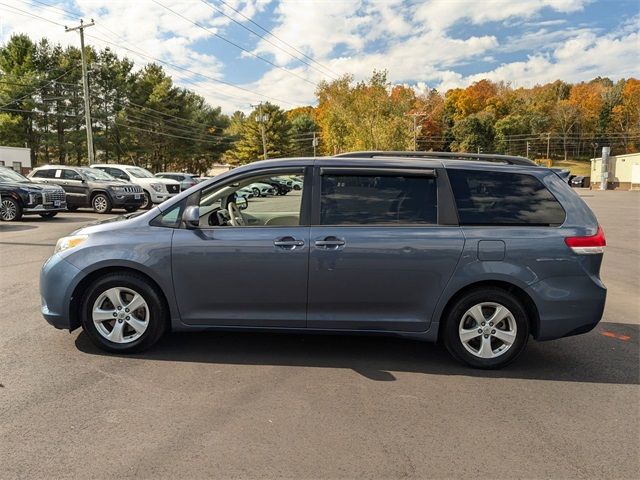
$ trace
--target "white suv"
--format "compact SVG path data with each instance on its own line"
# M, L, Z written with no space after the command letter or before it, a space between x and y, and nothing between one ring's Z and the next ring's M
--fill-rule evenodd
M145 197L145 201L140 208L145 209L151 208L152 204L158 204L180 193L181 188L180 183L174 180L156 177L149 171L143 168L129 165L111 164L95 164L90 167L99 169L116 178L125 180L138 185L144 190Z

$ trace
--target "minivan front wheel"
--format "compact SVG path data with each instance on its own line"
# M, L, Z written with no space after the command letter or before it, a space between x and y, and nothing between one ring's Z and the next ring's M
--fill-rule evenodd
M157 342L166 329L168 314L161 296L151 284L142 276L126 273L110 273L96 280L87 290L81 305L81 318L83 328L94 344L100 348L109 352L128 353L145 350Z
M459 360L473 367L487 369L501 368L515 360L525 348L529 334L529 320L526 311L518 299L507 291L497 288L485 288L471 291L461 297L449 311L444 328L444 343L451 354Z

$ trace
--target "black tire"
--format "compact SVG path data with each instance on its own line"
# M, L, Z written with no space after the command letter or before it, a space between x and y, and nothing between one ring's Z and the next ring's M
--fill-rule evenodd
M144 201L142 204L139 208L144 210L149 209L153 206L153 205L150 194L146 191L144 191Z
M136 207L125 207L125 211L129 213L132 213L138 210L139 207L135 206Z
M255 197L257 198L261 197L261 193L259 189L257 188L253 188L252 190Z
M70 206L67 206L67 210L73 212L73 211L77 211L79 207L74 205Z
M148 349L158 341L167 329L169 314L161 293L146 279L140 275L132 273L110 273L96 280L87 288L82 300L80 313L83 328L93 343L99 348L106 351L116 353L134 353ZM122 287L133 290L143 297L149 308L149 320L145 331L139 338L129 343L118 343L110 341L99 332L92 318L92 307L100 295L109 289L115 287Z
M23 210L21 205L19 201L13 198L7 196L3 196L1 200L0 207L0 221L20 221L23 215Z
M527 313L521 302L513 295L502 289L494 287L488 287L471 290L466 293L449 309L445 319L442 338L447 349L455 359L472 367L482 369L496 369L501 368L516 360L526 346L529 337L530 323ZM465 317L466 312L474 306L483 303L494 303L506 307L511 313L511 317L516 326L515 339L509 348L499 355L493 358L481 358L467 350L459 336L459 328L462 321L475 323L470 317ZM492 350L498 351L503 343L501 340L492 338L491 331L487 332ZM490 328L488 324L477 325L472 328L478 327L478 331ZM506 324L502 323L492 328L506 329ZM483 334L477 337L479 342L483 342L483 337L488 338ZM467 323L466 328L470 328Z
M59 212L47 212L43 213L38 214L43 218L47 219L55 217L58 213Z
M96 193L91 199L91 205L95 213L104 214L111 212L112 208L112 204L110 199L108 195L104 193Z

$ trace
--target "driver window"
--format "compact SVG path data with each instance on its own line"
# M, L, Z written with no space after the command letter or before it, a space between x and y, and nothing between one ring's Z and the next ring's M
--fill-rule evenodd
M260 175L241 180L236 183L222 187L217 186L202 191L199 204L201 228L214 227L271 226L296 226L300 224L303 187L303 175L296 173L274 175Z

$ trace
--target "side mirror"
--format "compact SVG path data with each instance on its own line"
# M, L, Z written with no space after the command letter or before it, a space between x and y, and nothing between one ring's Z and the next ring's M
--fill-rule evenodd
M248 207L248 203L246 197L236 197L235 202L236 206L241 210L243 210L247 208Z
M184 223L187 229L195 229L199 227L200 217L199 210L199 206L188 206L184 211L182 216L182 220Z

